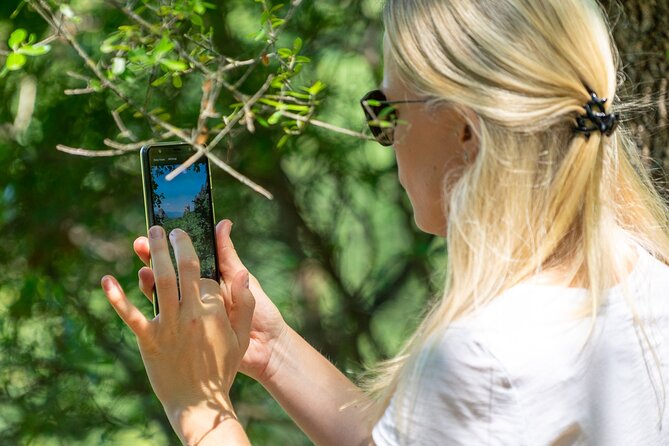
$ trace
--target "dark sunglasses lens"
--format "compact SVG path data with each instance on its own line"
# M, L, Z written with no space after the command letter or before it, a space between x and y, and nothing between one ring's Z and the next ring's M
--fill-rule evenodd
M396 111L386 103L387 99L383 92L379 90L375 90L366 94L360 101L362 107L370 130L372 134L378 143L384 146L391 146L393 143L394 129L394 122L396 119Z

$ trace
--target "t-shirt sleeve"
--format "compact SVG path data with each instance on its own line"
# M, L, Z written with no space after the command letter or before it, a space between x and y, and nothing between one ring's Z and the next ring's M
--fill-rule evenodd
M523 437L524 423L519 414L515 393L510 381L501 364L468 329L452 327L445 334L425 348L418 358L416 370L411 376L402 398L393 397L389 406L373 430L372 436L376 446L405 445L518 445L527 444Z

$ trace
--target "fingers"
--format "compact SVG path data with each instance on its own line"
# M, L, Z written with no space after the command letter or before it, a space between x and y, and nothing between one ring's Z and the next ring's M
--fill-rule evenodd
M231 325L237 336L242 351L245 351L248 346L249 340L249 333L255 305L255 300L249 288L249 273L245 269L237 273L234 278L231 286L232 304L229 313L229 317Z
M143 337L150 325L149 321L146 318L127 298L117 281L111 276L104 276L101 281L101 284L108 300L118 314L125 323L133 332L139 338Z
M139 257L146 266L149 266L150 260L150 252L149 241L147 237L140 236L133 243L133 248L138 257Z
M149 300L149 301L153 301L154 279L153 271L147 266L143 266L138 272L139 283L139 287L141 291Z
M200 293L199 289L200 275L200 263L190 238L187 233L180 229L173 229L170 234L170 238L175 254L179 276L179 287L182 305L191 305L200 304Z
M163 228L159 226L152 226L149 232L149 241L153 273L156 291L161 314L168 318L174 318L178 313L179 302L176 276L169 253L167 242Z
M236 273L245 268L238 256L236 252L230 236L232 225L231 220L222 220L216 227L217 251L219 267L219 271L224 282L228 283L232 282Z

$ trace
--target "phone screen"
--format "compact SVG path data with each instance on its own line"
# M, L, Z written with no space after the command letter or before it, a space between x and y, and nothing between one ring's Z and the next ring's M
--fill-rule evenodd
M142 151L142 163L149 162L144 166L145 184L145 196L147 200L147 218L149 225L161 225L167 234L176 227L184 230L190 237L200 261L201 276L219 281L216 259L214 220L209 167L207 158L203 156L184 171L169 181L165 178L195 152L188 145L177 145L175 146L153 146ZM177 271L174 255L170 246L171 257Z

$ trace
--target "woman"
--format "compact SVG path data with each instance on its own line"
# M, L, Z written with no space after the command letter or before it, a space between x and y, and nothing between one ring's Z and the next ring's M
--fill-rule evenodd
M445 293L397 358L383 365L369 393L354 385L289 327L255 279L249 276L230 242L231 222L222 221L216 231L223 285L199 277L198 262L186 233L177 230L171 234L181 280L178 292L164 234L158 226L134 243L136 252L147 264L151 255L154 269L140 269L140 287L148 297L155 283L161 297L161 316L149 322L125 297L117 282L108 276L101 281L111 303L137 337L151 383L178 435L187 444L244 444L248 441L227 395L237 369L261 382L315 443L333 445L392 444L474 445L669 444L666 389L669 328L669 211L653 188L632 142L611 106L616 96L616 53L602 12L594 0L388 0L385 6L384 79L381 89L361 101L373 131L380 143L395 147L400 181L410 197L418 227L427 232L446 236L449 254Z

